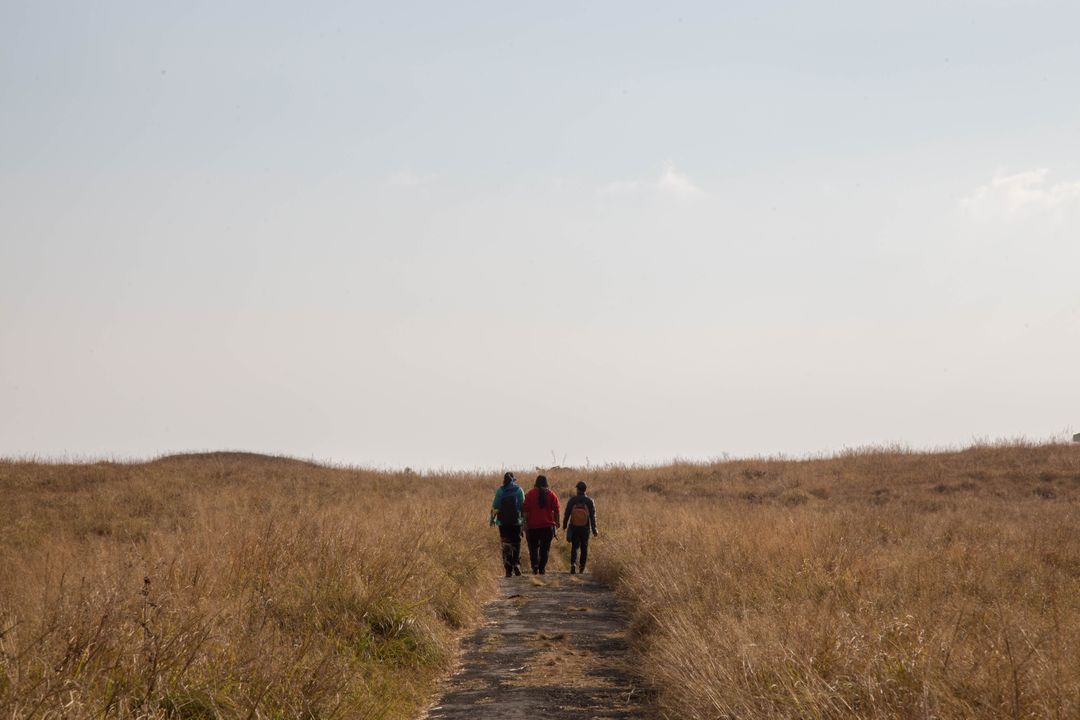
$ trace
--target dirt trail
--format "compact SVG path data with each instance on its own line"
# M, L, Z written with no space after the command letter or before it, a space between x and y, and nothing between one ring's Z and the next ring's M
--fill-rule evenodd
M483 625L463 642L462 668L449 680L440 700L427 712L429 720L456 720L460 719L509 720L529 718L560 720L603 718L645 718L644 693L627 662L626 618L619 610L613 592L588 576L559 573L540 576L524 576L501 580L501 597L486 608Z

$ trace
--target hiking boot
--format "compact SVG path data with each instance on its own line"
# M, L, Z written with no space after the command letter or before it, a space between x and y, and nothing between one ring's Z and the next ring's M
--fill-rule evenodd
M584 574L585 570L585 565L583 564L581 564L578 571L580 575L581 574Z
M539 568L535 565L531 567L531 573L534 575L539 574Z
M576 573L576 569L574 565L571 565L569 570L570 574L574 574Z
M520 565L515 565L513 568L513 575L518 576L522 575Z
M506 569L505 572L505 577L508 578L512 577L512 573L511 569Z

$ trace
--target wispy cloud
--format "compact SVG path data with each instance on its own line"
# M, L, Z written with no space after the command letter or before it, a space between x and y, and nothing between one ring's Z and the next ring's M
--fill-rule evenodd
M656 183L657 189L662 192L683 197L698 197L707 194L687 176L676 169L673 164L668 163Z
M1041 168L1006 175L998 172L990 182L980 187L960 201L961 209L970 216L977 219L1016 219L1080 208L1080 181L1065 181L1052 184L1047 181L1048 169Z
M403 188L410 188L423 186L431 183L438 179L438 175L434 173L419 173L410 168L406 167L397 170L385 178L385 184L390 187Z
M688 200L704 197L707 193L685 174L679 171L671 162L665 164L660 174L656 177L648 179L635 179L614 181L601 186L598 191L602 195L612 197L647 195L663 196Z

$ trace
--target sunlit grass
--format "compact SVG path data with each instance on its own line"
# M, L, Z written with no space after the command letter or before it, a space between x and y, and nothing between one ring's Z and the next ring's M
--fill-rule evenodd
M596 548L595 570L618 586L633 609L645 673L659 691L661 710L670 718L1066 718L1080 713L1080 447L1022 444L925 455L894 451L865 451L813 462L742 462L627 472L604 483L609 542Z
M596 501L601 535L591 546L590 570L617 588L630 613L637 666L656 692L659 713L668 718L1069 718L1080 710L1080 446L1015 444L929 455L896 449L859 451L816 461L754 460L648 468L560 469L545 472L562 496L581 478ZM339 469L257 456L218 454L135 464L71 465L0 461L0 714L5 717L402 718L415 716L452 662L457 634L473 626L500 573L497 538L485 521L497 475L387 473ZM553 545L553 570L566 569L567 544Z
M4 717L411 717L453 657L455 632L470 624L494 587L487 533L461 533L463 519L486 519L486 512L446 478L434 483L408 475L339 470L254 457L225 455L134 465L71 465L0 464L0 504L3 508L0 591L0 700Z

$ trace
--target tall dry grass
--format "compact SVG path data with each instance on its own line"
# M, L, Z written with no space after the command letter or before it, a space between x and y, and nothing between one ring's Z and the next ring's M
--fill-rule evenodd
M658 715L676 718L1075 718L1080 712L1080 446L1018 444L933 454L881 449L809 461L756 460L646 468L556 469L546 472L563 498L578 479L586 479L597 504L601 536L591 547L590 569L616 587L630 610L638 667L656 691ZM58 465L0 462L0 713L5 717L323 717L395 718L413 715L451 660L456 631L471 626L500 573L495 536L485 525L495 478L338 470L292 461L224 454L131 465ZM559 542L553 565L564 570L566 545Z
M657 690L660 714L673 718L1080 718L1080 447L1017 445L934 454L881 451L854 452L834 459L798 462L766 461L619 471L595 477L598 509L609 537L594 550L595 569L620 589L633 611L643 670Z
M493 592L496 562L489 535L469 527L485 521L488 490L462 476L426 480L410 475L338 470L298 462L231 453L136 464L57 465L9 462L0 465L0 717L129 718L399 718L412 716L453 656L455 632L472 622L481 603Z

